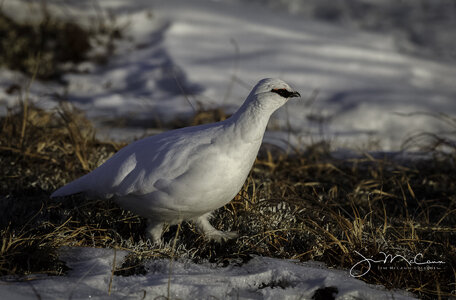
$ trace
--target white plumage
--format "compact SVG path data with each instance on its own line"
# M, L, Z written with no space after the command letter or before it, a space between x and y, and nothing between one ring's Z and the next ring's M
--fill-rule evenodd
M84 193L90 196L105 198L113 198L120 206L148 219L149 223L148 232L155 243L160 241L164 223L177 224L184 220L192 220L207 237L218 241L235 237L236 233L217 231L208 221L211 212L232 200L242 187L258 153L266 127L271 114L285 103L289 97L299 97L299 93L291 89L289 85L278 79L263 79L253 89L241 107L229 118L220 122L169 131L137 141L123 148L104 163L90 173L62 187L53 193L51 197L61 197L78 193Z

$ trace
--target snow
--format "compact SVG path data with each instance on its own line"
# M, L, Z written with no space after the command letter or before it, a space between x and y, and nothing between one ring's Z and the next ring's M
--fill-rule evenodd
M201 82L207 87L203 95L220 105L230 103L235 106L244 91L243 85L249 86L262 74L280 77L296 86L306 98L316 89L320 91L313 107L307 107L302 103L289 103L287 108L278 112L275 116L283 129L289 120L293 132L303 133L303 129L318 127L307 119L310 109L330 120L326 126L326 134L340 136L346 143L374 134L385 150L397 150L402 140L412 132L427 130L438 130L437 125L424 118L415 118L413 126L409 126L410 119L398 116L395 112L406 113L439 110L452 114L456 112L455 95L455 66L409 57L398 52L389 36L373 34L329 26L279 12L271 12L244 4L241 11L236 5L213 3L209 6L204 2L179 3L168 1L157 6L165 16L172 15L177 19L168 31L165 43L176 63L185 70L190 70L188 74L190 81ZM220 98L220 90L225 91L233 73L246 84L235 84L228 99ZM239 48L238 57L233 46L229 42L234 40ZM226 15L235 15L235 23L229 20ZM312 136L318 136L318 128L311 130ZM219 5L226 5L221 9L223 15L217 10ZM211 31L209 40L207 30Z
M126 118L137 120L139 124L147 124L154 120L166 121L177 117L190 117L198 105L205 108L222 107L229 113L234 112L256 82L263 77L278 77L292 84L303 96L303 101L290 103L274 115L266 137L269 142L283 145L282 141L298 146L326 138L331 140L335 148L348 146L359 148L368 141L375 141L384 151L399 150L404 139L414 133L426 131L437 133L446 131L441 122L421 114L410 118L402 115L417 112L444 112L453 116L456 112L456 70L454 62L426 59L401 53L392 34L374 33L304 17L298 14L290 15L286 10L272 9L255 2L193 0L147 1L119 1L100 1L101 11L109 11L117 16L116 23L126 25L125 40L116 43L117 51L106 66L98 66L85 63L79 68L89 73L67 74L64 79L68 82L67 88L36 82L31 86L30 97L48 108L56 103L50 94L67 94L69 99L96 121L100 131L117 139L131 140L144 134L145 128L123 128L115 132L104 121ZM86 13L93 4L89 1L69 1L65 6L80 23L89 23L94 14ZM3 92L12 82L11 76L0 76L0 99L10 105L18 99ZM23 1L4 3L4 10L19 11L16 6ZM315 91L317 95L315 101L307 101ZM47 1L50 8L61 1ZM285 132L279 135L271 131ZM56 14L63 12L55 8Z
M15 299L20 300L35 299L58 299L155 299L168 296L172 299L204 299L208 298L225 299L310 299L319 288L337 287L337 299L414 299L403 292L391 292L350 277L347 271L326 269L323 265L315 263L301 263L297 261L276 259L256 256L241 266L231 265L224 267L209 263L195 264L188 260L171 261L163 259L157 259L149 262L146 267L147 274L124 277L115 275L112 279L110 294L108 294L111 278L114 255L114 249L78 248L63 248L61 258L72 269L66 277L45 277L25 282L3 282L0 286L0 293L4 299ZM128 253L117 249L116 256L116 265L118 268Z
M456 61L441 59L437 45L423 46L424 51L435 55L416 56L408 53L422 53L422 49L398 35L380 30L374 32L314 18L306 10L315 8L318 1L274 0L248 1L170 0L166 1L130 0L106 0L97 2L101 9L94 9L94 1L73 0L69 1L49 0L45 3L55 14L72 18L82 24L90 24L98 13L111 12L117 17L116 23L126 25L125 39L116 42L116 51L105 66L86 62L77 67L83 72L65 74L66 87L56 83L34 81L29 90L30 100L49 110L56 105L55 94L68 95L68 99L94 120L101 133L113 139L133 140L148 132L149 128L127 127L112 128L112 124L127 117L145 125L154 120L170 120L181 116L190 117L198 105L205 108L222 107L229 113L234 112L258 80L267 77L278 77L288 82L303 95L302 101L291 101L273 115L265 141L287 148L290 144L298 147L327 138L335 148L361 149L371 142L377 146L376 151L397 151L406 137L414 133L426 131L439 134L449 130L444 123L427 115L443 112L450 116L456 115ZM208 264L197 265L187 261L174 262L171 280L171 296L181 298L248 298L252 299L297 298L310 298L318 287L335 286L339 290L338 299L383 299L387 298L406 299L402 294L387 292L349 277L347 271L329 270L319 265L267 258L256 257L245 265L223 268ZM107 297L107 288L111 272L112 249L67 249L62 257L73 270L65 277L43 277L23 283L1 281L0 290L3 299L37 299L36 293L47 299ZM114 298L141 298L145 294L148 299L167 295L169 260L155 260L150 262L147 275L113 278L112 293ZM0 114L17 102L18 96L5 91L14 83L26 87L29 79L17 72L0 69ZM2 2L2 10L17 19L39 20L39 1L14 0ZM437 39L453 39L454 26L438 31ZM284 289L260 286L281 280L291 284ZM408 19L410 29L427 28L417 18ZM359 0L382 8L393 1ZM433 41L435 30L427 29L428 40ZM450 56L455 47L442 47L447 51L445 56ZM117 257L120 262L126 254L118 250ZM415 112L423 112L411 117L404 116Z

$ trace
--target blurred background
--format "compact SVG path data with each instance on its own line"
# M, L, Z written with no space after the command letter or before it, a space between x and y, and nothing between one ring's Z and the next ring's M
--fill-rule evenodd
M266 297L293 295L315 299L345 298L368 299L381 298L378 288L366 290L346 278L362 255L383 261L382 253L445 263L437 269L415 268L403 260L398 269L374 268L361 280L393 289L405 289L423 299L454 297L456 198L456 0L218 0L0 0L0 237L0 275L20 276L0 285L0 294L22 299L51 298L57 299L107 295L107 280L111 275L114 298L137 297L162 298L192 298L187 291L194 290L193 298ZM219 229L240 231L240 238L222 246L208 243L188 224L169 230L161 247L152 246L144 235L147 221L103 199L49 200L49 195L59 187L91 171L132 140L176 128L224 120L237 110L259 79L278 76L300 92L302 99L292 99L271 117L260 154L242 190L230 204L216 212L213 224ZM317 264L318 272L294 270L283 259L321 262L332 268L322 273L323 265ZM207 281L206 268L193 263L213 262L232 273L214 277L214 284L200 284ZM278 258L280 263L260 260L258 275L247 262L254 256ZM173 268L183 284L171 286L171 257L179 260ZM62 247L77 247L70 256L62 256ZM399 299L403 295L388 290L384 296ZM83 272L68 270L76 263Z
M94 1L19 0L2 2L0 13L0 110L3 114L25 95L35 104L45 109L51 109L64 100L84 111L96 125L100 136L122 140L129 140L173 128L220 120L232 114L243 101L251 88L260 78L280 77L300 91L304 99L291 102L273 116L265 140L284 148L297 147L318 141L330 141L334 148L352 148L368 150L400 150L411 146L406 142L419 133L428 132L446 136L455 130L441 119L456 114L456 37L456 2L449 0L346 0L342 1L316 0L248 0Z
M449 0L401 0L397 1L391 0L346 0L340 1L320 0L282 0L278 1L258 0L246 0L250 2L256 2L274 9L283 9L292 14L359 29L385 33L393 36L399 49L407 53L426 56L430 58L454 60L456 56L456 38L456 2Z

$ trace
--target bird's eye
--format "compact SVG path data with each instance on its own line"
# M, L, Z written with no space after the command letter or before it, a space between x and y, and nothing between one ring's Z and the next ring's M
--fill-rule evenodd
M289 98L292 93L285 89L273 89L270 91L276 93L285 98Z

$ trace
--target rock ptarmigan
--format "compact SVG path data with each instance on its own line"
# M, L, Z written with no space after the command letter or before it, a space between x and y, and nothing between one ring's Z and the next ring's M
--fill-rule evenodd
M209 239L219 241L236 237L236 232L223 232L215 229L209 222L211 212L223 206L233 199L243 186L259 150L268 121L272 113L283 105L292 97L301 96L282 80L268 78L260 81L254 87L241 107L228 119L215 123L183 128L166 132L136 141L123 148L95 170L56 190L50 197L61 197L73 194L82 193L92 197L111 198L120 206L148 219L148 233L155 243L160 243L164 223L177 224L184 220L193 221L201 232L205 234Z

